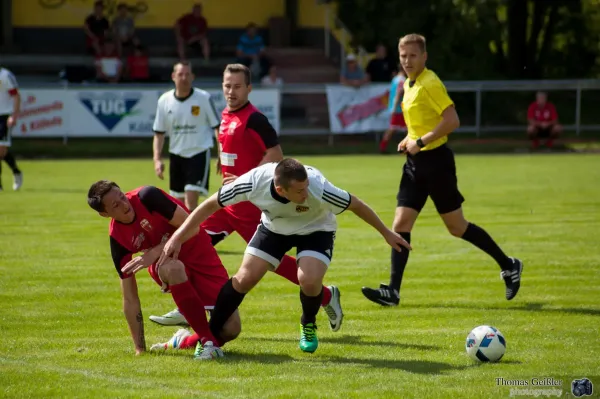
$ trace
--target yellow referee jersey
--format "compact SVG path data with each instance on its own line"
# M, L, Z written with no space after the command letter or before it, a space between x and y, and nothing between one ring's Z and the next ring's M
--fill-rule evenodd
M453 104L444 85L436 74L432 71L425 68L412 85L408 78L404 83L404 95L402 103L402 108L408 132L408 138L415 140L430 132L439 124L442 119L441 115L444 110ZM426 145L420 151L430 150L438 147L447 142L448 138L445 136Z

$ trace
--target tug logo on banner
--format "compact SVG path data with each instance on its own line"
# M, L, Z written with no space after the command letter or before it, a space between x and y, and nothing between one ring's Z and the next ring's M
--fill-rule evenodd
M90 93L80 93L79 98L81 102L97 119L109 132L125 117L137 114L131 111L142 98L142 93L136 92L103 92Z

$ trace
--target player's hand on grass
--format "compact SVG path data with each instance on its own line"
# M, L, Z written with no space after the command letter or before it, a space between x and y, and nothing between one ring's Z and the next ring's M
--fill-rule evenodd
M139 356L146 352L146 349L144 348L136 348L135 351L136 356Z
M390 230L389 230L385 233L384 237L389 245L394 249L397 251L401 252L403 247L409 250L412 250L412 248L408 242L398 234Z
M414 155L418 153L421 149L416 142L416 140L408 139L407 143L406 144L406 151L412 155Z
M168 258L177 259L181 248L182 244L179 239L175 234L166 243L158 260L157 265L160 266L167 261Z
M145 253L144 255L138 256L134 258L125 265L121 270L123 273L127 273L134 274L141 270L147 268L155 262L157 257L150 253Z
M234 181L239 177L237 176L227 172L225 173L224 174L223 185L226 185Z
M164 177L163 173L165 168L163 162L160 160L155 160L154 163L154 167L156 175L162 180L164 179Z

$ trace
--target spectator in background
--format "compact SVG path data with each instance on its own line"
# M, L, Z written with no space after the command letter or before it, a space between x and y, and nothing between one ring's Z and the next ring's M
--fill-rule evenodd
M369 77L362 69L358 64L356 56L353 54L349 54L346 58L346 68L342 72L340 78L340 83L346 86L354 87L355 88L359 88L363 85L369 82Z
M96 60L96 65L97 79L99 82L110 83L118 83L121 79L123 66L121 60L118 56L114 42L110 41L106 41L104 44L104 48L102 53Z
M272 65L269 70L269 73L262 78L261 83L264 86L279 86L283 85L283 79L277 75L277 67L274 65Z
M540 91L536 93L536 101L529 106L528 113L528 126L527 133L530 140L532 140L532 148L535 149L539 147L540 143L540 139L547 139L546 144L547 148L552 148L554 140L559 136L562 131L562 127L558 122L558 115L555 106L551 103L547 101L547 93Z
M84 31L86 35L86 46L88 53L98 56L102 53L103 44L108 34L109 28L110 28L108 20L104 16L104 7L102 1L96 1L94 4L94 12L86 18L84 25Z
M266 74L269 69L269 61L265 53L265 46L263 38L258 34L256 24L252 23L249 23L246 28L246 32L240 36L237 48L237 63L242 64L251 69L252 73L257 75L262 78Z
M118 54L122 56L124 48L132 49L140 44L139 40L135 34L135 23L133 18L129 13L128 6L124 3L120 3L117 8L117 16L113 19L112 24L113 37L116 42Z
M137 46L134 50L133 54L127 57L127 73L129 80L136 82L142 82L150 80L149 64L149 60L147 55L144 50L141 46Z
M371 82L390 82L397 70L395 63L387 56L387 49L383 44L379 44L376 49L376 56L371 60L367 66L366 71L369 76Z
M202 12L202 5L199 3L195 3L192 9L192 12L183 16L177 20L175 27L175 31L177 42L179 59L186 60L186 52L187 48L191 48L197 51L201 51L205 60L208 61L210 57L210 46L207 35L208 29L207 21Z

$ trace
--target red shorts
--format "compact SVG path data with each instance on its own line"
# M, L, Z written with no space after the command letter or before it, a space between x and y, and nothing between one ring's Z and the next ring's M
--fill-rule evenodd
M388 126L392 129L405 129L406 125L403 113L393 113L390 120L390 126Z
M235 231L247 242L249 242L255 234L260 223L260 211L256 214L257 218L247 219L249 220L238 218L224 208L218 211L209 217L206 221L201 224L201 227L210 235L224 234L226 237Z
M215 250L212 246L209 240L210 250L202 250L202 246L196 246L194 251L190 251L183 256L180 253L179 260L184 264L188 279L200 297L206 309L210 309L214 308L217 297L223 285L228 281L229 277L227 271L221 262ZM171 292L167 284L162 282L159 276L156 264L152 264L148 270L150 275L165 293ZM211 250L215 254L209 253Z

